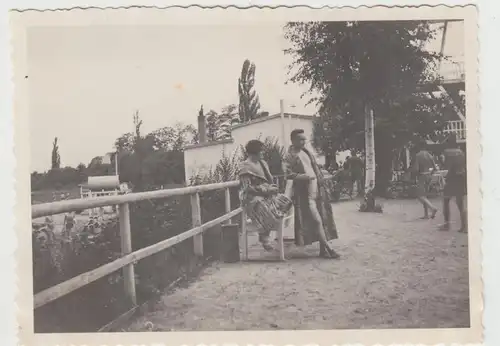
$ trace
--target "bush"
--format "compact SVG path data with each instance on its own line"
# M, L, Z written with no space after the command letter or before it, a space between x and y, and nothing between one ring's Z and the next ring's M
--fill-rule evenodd
M101 217L88 224L77 224L71 232L58 232L50 218L42 225L35 227L33 244L34 291L35 293L110 262L120 257L120 244L119 227L116 215L105 219ZM50 332L93 332L131 308L124 295L122 271L120 270L35 310L35 331L39 333ZM193 253L193 240L189 239L168 249L140 261L135 265L137 298L139 304L155 297L171 284L181 278L189 278L197 275L198 271L209 261L218 258L220 226L204 232L204 258L197 258ZM190 200L189 196L180 196L163 200L141 201L130 205L130 215L133 251L137 250L182 233L192 228ZM230 158L223 158L208 175L193 178L192 184L206 184L236 179L238 157ZM212 191L200 195L202 223L225 214L224 191ZM231 196L233 209L239 206L237 191L233 190Z
M52 169L45 173L41 173L35 172L31 173L31 187L32 191L42 190L47 189L62 189L68 187L72 187L84 182L87 178L86 174L82 171L71 167L65 167L63 168L58 168Z

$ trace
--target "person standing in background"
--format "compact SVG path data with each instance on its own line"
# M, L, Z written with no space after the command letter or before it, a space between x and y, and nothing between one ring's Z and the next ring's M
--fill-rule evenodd
M445 222L440 228L440 230L449 230L450 226L450 201L452 197L454 197L460 214L461 228L457 231L467 233L467 213L465 203L467 192L466 161L466 157L463 151L457 145L455 136L451 136L447 141L447 149L444 150L444 165L446 170L448 171L445 180L443 207L444 220Z
M354 189L355 184L358 197L363 195L364 186L363 182L364 174L363 176L364 165L363 161L357 156L356 152L351 151L351 157L346 160L347 164L347 169L349 170L350 184L350 195L351 199Z

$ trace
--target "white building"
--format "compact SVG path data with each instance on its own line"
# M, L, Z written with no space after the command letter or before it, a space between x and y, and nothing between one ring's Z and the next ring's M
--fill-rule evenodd
M212 167L214 167L223 156L231 157L241 149L249 140L256 139L264 140L268 137L272 137L278 140L278 143L286 148L290 145L290 132L294 129L303 129L306 135L310 140L306 146L312 151L320 163L324 163L324 158L316 153L312 147L311 143L313 130L313 124L314 116L285 113L283 120L279 113L256 119L247 123L231 125L231 134L232 138L213 142L206 142L206 130L205 117L198 117L198 127L200 135L200 143L184 147L185 178L187 182L193 176L206 172Z

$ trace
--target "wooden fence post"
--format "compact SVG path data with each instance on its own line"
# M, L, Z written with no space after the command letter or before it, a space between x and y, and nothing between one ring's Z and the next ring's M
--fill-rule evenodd
M201 215L200 198L199 193L194 193L196 194L191 195L191 200L192 220L192 224L193 228L201 225ZM194 251L195 255L199 256L203 256L203 234L201 233L194 236L193 239L194 247Z
M225 212L226 214L230 212L231 212L231 203L230 194L230 190L231 189L227 188L225 190ZM229 219L226 224L231 224L231 219Z
M243 209L241 213L241 242L243 249L243 258L241 258L245 261L249 260L248 259L248 244L247 225L246 226L247 219L247 215L244 209Z
M122 257L132 252L131 234L130 219L130 212L128 203L124 203L119 206L119 221L120 227L121 249ZM125 294L132 304L133 306L137 305L135 285L135 281L134 264L132 263L124 267L123 271Z

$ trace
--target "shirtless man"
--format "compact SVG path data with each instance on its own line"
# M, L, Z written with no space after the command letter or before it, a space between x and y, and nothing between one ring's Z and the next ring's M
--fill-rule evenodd
M431 210L431 214L430 218L434 219L435 216L438 210L427 198L427 192L428 186L431 180L432 174L436 169L436 165L434 160L431 154L424 148L424 144L420 143L418 146L419 151L417 153L414 161L413 168L414 173L416 173L417 177L417 199L422 203L424 210L424 215L421 219L429 219L429 209Z

